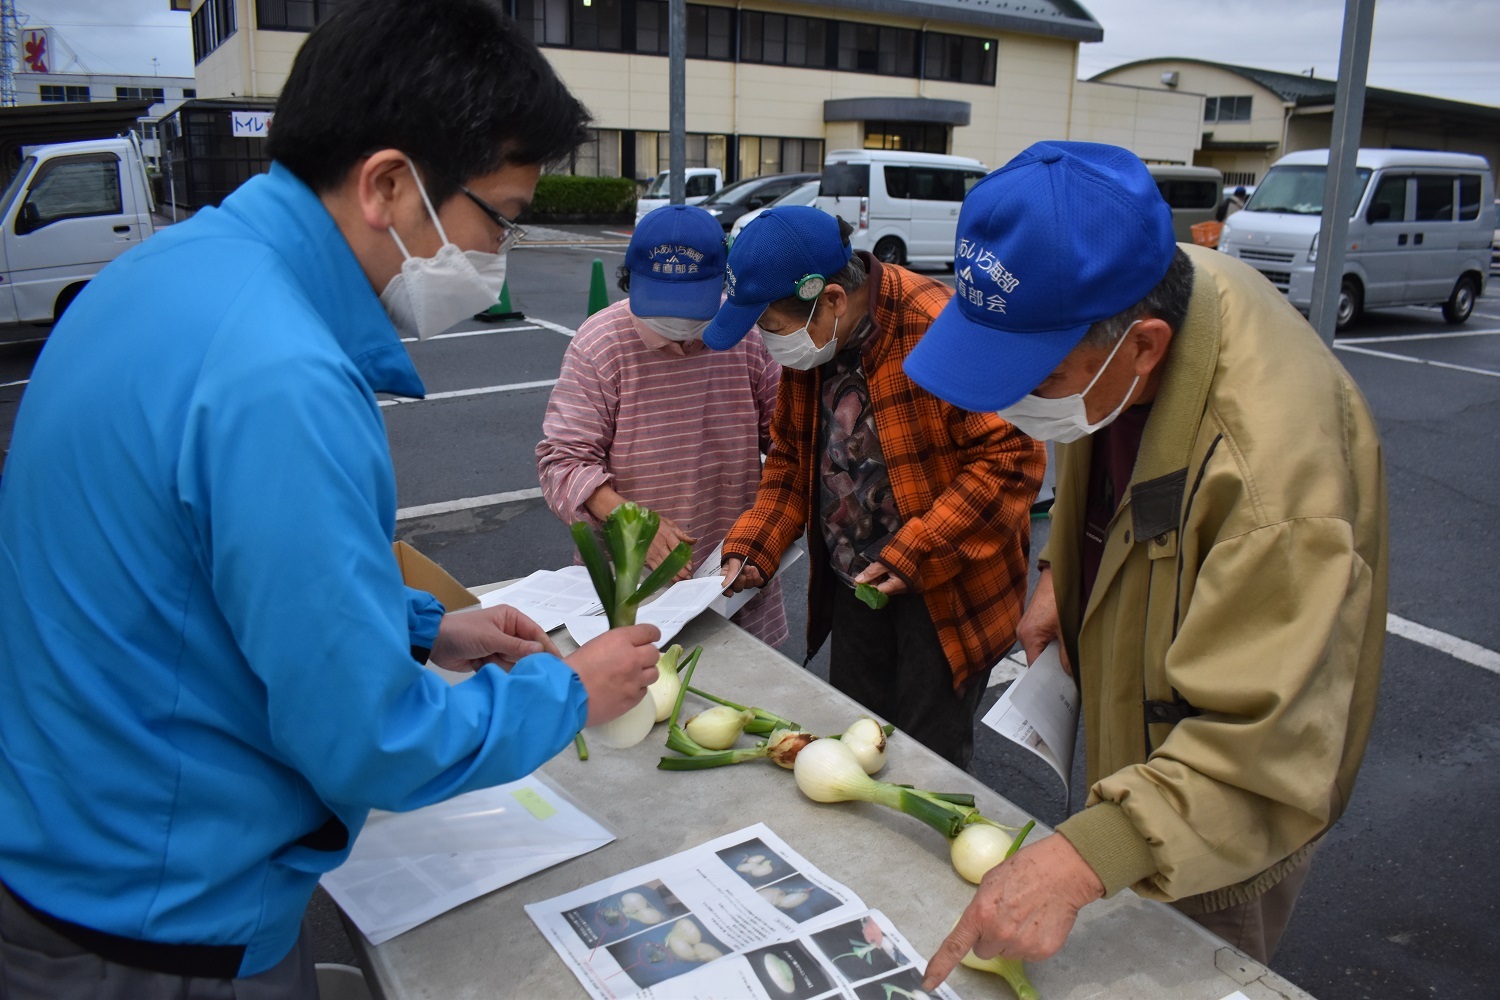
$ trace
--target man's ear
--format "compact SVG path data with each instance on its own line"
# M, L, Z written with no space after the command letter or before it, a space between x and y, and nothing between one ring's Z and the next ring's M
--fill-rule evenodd
M846 315L849 307L849 296L847 290L840 285L829 283L823 292L822 295L833 315L841 319Z
M1136 376L1143 377L1149 375L1161 362L1169 349L1172 337L1172 330L1166 321L1156 317L1148 317L1136 323L1129 335L1136 345L1136 355L1133 365Z
M384 231L409 221L404 217L410 213L413 200L420 206L420 195L416 189L416 181L407 159L399 150L385 149L372 154L354 167L352 180L362 219L373 230Z

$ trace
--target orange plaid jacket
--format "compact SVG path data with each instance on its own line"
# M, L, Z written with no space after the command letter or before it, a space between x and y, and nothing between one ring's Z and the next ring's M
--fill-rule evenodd
M863 361L877 430L903 526L881 553L881 562L923 597L952 670L955 690L963 691L970 677L994 665L1012 645L1026 595L1031 506L1039 490L1045 465L1044 447L992 413L962 411L914 384L903 371L903 362L954 292L943 283L876 260L862 253L870 272L870 317L876 329L865 344ZM770 578L786 548L806 530L811 557L807 641L809 659L822 645L831 627L831 574L819 519L817 480L821 378L819 371L784 370L771 430L771 444L754 505L736 520L724 543L724 559L741 558Z

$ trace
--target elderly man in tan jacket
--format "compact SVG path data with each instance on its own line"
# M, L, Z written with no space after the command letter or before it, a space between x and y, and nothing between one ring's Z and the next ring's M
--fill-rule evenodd
M1123 149L1087 143L1038 143L975 187L961 211L956 267L959 293L906 363L910 376L935 394L968 409L993 410L1034 437L1059 441L1057 498L1040 580L1019 630L1029 659L1057 639L1081 689L1090 791L1085 809L990 873L929 969L928 984L939 982L971 946L979 957L1045 958L1062 946L1082 906L1124 888L1170 903L1264 963L1275 950L1319 839L1347 806L1375 714L1386 615L1387 517L1381 450L1375 424L1357 387L1302 317L1257 272L1218 252L1174 244L1169 212L1141 161Z

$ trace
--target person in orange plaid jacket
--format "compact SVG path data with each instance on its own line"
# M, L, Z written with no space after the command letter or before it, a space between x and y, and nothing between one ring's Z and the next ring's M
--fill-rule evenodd
M813 207L769 209L744 229L731 248L726 279L728 298L702 337L709 347L727 350L758 323L767 349L784 368L766 462L754 505L730 529L723 550L725 576L732 591L765 584L785 551L805 529L812 557L807 632L808 660L831 634L830 681L839 689L960 767L967 767L973 751L973 718L991 669L1013 644L1027 588L1030 507L1040 487L1046 457L1042 446L993 414L964 412L915 385L902 370L904 360L951 297L951 287L850 249L848 224Z

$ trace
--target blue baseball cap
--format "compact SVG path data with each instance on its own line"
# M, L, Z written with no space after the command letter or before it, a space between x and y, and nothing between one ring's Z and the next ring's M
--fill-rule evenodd
M767 209L745 226L730 248L726 279L727 299L703 334L703 342L715 350L728 350L741 340L771 303L794 296L811 302L824 288L828 278L841 270L851 260L853 249L841 238L838 218L811 206L786 206Z
M715 315L722 299L727 254L723 227L705 209L686 205L666 205L647 214L635 228L624 260L630 272L629 300L631 312L639 316L667 316L706 321Z
M906 375L928 391L966 410L1002 410L1033 391L1080 342L1091 325L1139 303L1164 277L1177 250L1170 211L1142 160L1123 148L1096 143L1038 142L976 184L963 202L956 233L955 294L905 361Z

